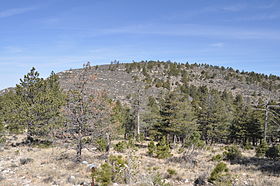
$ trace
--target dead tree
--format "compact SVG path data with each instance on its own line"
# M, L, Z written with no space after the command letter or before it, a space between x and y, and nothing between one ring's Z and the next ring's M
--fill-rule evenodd
M68 96L68 103L66 109L66 115L68 119L67 126L67 133L70 133L71 141L75 144L76 148L76 161L81 161L82 150L85 146L85 141L89 141L93 142L93 139L106 136L109 140L110 132L110 116L111 108L105 92L103 91L95 91L89 90L89 81L93 81L96 79L91 74L91 67L88 62L83 68L78 75L77 81L74 84L74 89L69 91ZM109 141L108 144L109 147Z

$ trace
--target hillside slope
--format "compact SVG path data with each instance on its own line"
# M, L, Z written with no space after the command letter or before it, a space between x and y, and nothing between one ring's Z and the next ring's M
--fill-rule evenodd
M120 64L118 63L109 65L93 66L90 71L89 76L94 77L87 84L88 90L89 92L95 90L103 90L107 91L110 97L125 102L129 102L129 98L133 95L139 93L144 101L149 96L154 96L158 95L162 92L178 88L184 86L206 86L210 89L215 89L221 91L227 90L232 92L233 95L241 94L247 103L256 104L260 98L263 100L272 100L279 101L280 95L280 77L271 75L269 76L252 72L242 72L228 68L207 65L187 64L180 64L168 62L142 62L138 63ZM74 84L78 79L81 69L74 69L65 71L58 74L60 78L61 85L63 89L67 90L74 88Z

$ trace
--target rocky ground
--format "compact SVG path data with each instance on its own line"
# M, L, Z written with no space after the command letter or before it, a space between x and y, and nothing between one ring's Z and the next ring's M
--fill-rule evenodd
M75 155L75 151L65 146L56 146L47 148L43 148L23 146L16 146L14 147L9 144L1 147L0 158L0 185L23 185L27 186L54 185L90 185L91 181L91 176L90 165L93 164L99 166L106 160L106 154L88 149L83 149L83 161L80 163L75 163L73 159ZM200 150L195 153L191 162L178 162L176 157L181 157L177 149L173 149L173 158L162 160L147 156L147 151L146 144L144 143L134 150L128 150L123 153L118 153L113 150L109 154L120 155L130 159L133 165L132 172L134 183L129 185L152 185L153 176L159 173L165 181L171 185L193 185L197 178L203 179L208 177L217 163L210 160L214 155L223 152L223 146L214 146L208 147L204 150ZM235 185L257 185L261 186L268 185L280 185L279 171L273 171L268 167L278 166L280 162L257 160L253 158L254 154L253 150L243 151L244 162L233 164L226 162L230 171L231 176ZM172 169L176 171L175 175L169 176L166 169ZM118 185L116 182L114 185Z

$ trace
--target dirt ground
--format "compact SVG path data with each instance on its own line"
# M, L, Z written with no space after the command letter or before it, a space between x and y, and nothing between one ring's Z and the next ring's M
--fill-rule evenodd
M91 172L89 167L92 163L99 167L106 160L106 155L95 150L87 149L83 149L83 162L77 164L72 160L75 156L75 150L66 147L62 145L48 148L42 148L23 146L18 146L14 147L10 145L6 145L1 147L0 156L0 185L6 186L13 185L38 186L49 185L90 185L91 181ZM152 185L152 177L158 173L162 176L166 183L170 183L170 185L193 185L195 181L199 176L207 178L217 163L210 160L215 155L223 152L223 146L212 146L196 152L193 158L193 162L175 162L176 158L181 156L176 148L172 150L173 158L163 160L147 156L147 144L143 143L135 150L128 150L123 153L119 153L112 150L110 154L123 156L130 159L134 164L132 174L135 182L129 185ZM230 164L229 162L226 162L230 171L234 185L248 185L267 186L280 185L280 181L279 172L271 170L273 166L278 166L279 162L260 160L254 159L254 150L242 151L242 154L245 159L243 163ZM166 169L172 169L176 171L176 174L169 176ZM121 185L116 183L113 185Z

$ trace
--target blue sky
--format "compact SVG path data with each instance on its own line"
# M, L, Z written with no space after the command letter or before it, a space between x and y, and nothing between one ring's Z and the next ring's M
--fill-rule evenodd
M233 1L225 0L118 0L46 0L42 1L34 0L0 0L0 89L14 86L34 65L44 78L53 70L57 72L68 69L81 67L83 63L90 61L94 65L106 64L116 59L122 62L127 62L145 60L167 60L192 63L197 62L236 68L241 70L280 75L280 0L237 0Z

